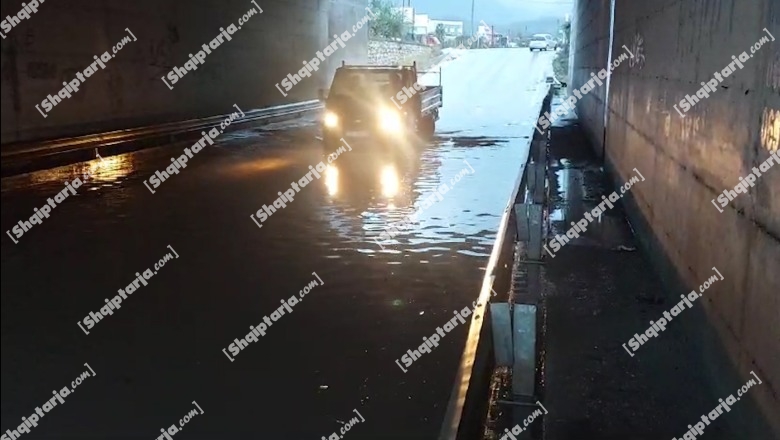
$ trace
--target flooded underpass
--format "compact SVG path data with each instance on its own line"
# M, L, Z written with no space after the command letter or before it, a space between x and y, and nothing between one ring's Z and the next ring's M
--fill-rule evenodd
M7 427L50 398L52 389L69 383L88 364L96 372L36 429L34 436L81 438L154 438L198 402L205 414L195 419L187 438L283 438L326 437L359 413L362 419L350 429L350 438L433 438L439 431L465 337L466 325L455 326L433 351L407 365L399 360L476 299L501 215L516 180L547 85L543 83L553 54L531 54L526 50L471 51L444 66L445 104L435 138L394 155L379 155L362 140L347 140L350 148L261 224L251 218L324 159L315 118L224 133L217 144L204 149L181 170L154 188L147 186L150 176L165 168L184 146L172 145L2 180L3 225L9 230L86 172L85 183L14 243L7 240L2 247L3 423ZM100 321L92 315L148 268L155 274ZM391 236L381 236L389 225L414 214L415 221ZM248 337L269 316L276 319L253 338ZM305 289L311 290L295 304L286 300ZM162 266L157 263L168 253L177 255ZM522 83L506 72L524 72Z

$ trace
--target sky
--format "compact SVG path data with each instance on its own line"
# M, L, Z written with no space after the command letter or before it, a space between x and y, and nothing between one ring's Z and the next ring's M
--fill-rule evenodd
M473 0L475 7L474 18L476 22L483 20L489 24L504 27L513 23L534 21L539 19L550 18L563 20L566 14L571 12L574 5L574 0ZM435 19L449 19L462 20L466 22L470 21L472 0L411 0L411 6L415 8L417 14L427 14ZM403 0L392 0L397 6L401 6ZM406 0L404 4L408 5L410 0Z

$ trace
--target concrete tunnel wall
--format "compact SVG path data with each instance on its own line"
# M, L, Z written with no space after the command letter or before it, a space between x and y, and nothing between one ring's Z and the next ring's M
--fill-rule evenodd
M732 62L731 56L747 51L769 32L780 38L780 2L773 0L704 2L697 0L650 2L617 0L612 48L614 57L628 47L636 58L619 66L611 76L606 139L600 142L602 95L593 92L578 103L577 111L598 152L606 150L606 162L617 182L625 182L639 170L647 180L630 189L631 223L647 232L642 240L667 278L675 278L682 287L697 288L718 269L726 278L705 292L702 303L707 320L696 324L700 339L715 339L714 345L700 344L710 380L726 382L711 351L724 351L744 384L753 370L765 383L749 391L773 427L780 432L780 296L780 165L775 165L748 190L719 211L711 202L777 151L780 140L780 41L766 43L708 98L697 103L683 117L672 107L688 95L694 95L701 85ZM600 0L580 0L576 13L577 33L573 87L581 87L590 73L604 66L609 23L602 18L608 2ZM724 387L725 396L735 391Z
M2 143L93 133L229 113L236 103L243 111L279 104L315 99L319 88L327 87L333 72L342 59L352 62L364 62L367 56L368 23L321 65L315 77L305 78L284 96L275 86L289 73L294 73L332 41L334 33L353 32L353 26L366 16L367 0L255 0L263 12L248 19L245 25L206 57L205 63L187 74L169 89L161 79L175 66L181 67L203 44L207 44L254 6L249 0L202 0L178 1L140 0L131 2L114 0L50 0L39 4L38 11L8 32L2 42L0 97ZM86 79L77 93L59 103L44 118L35 107L49 94L53 95L93 61L93 56L108 51L127 34L126 27L138 40L126 44L104 68ZM21 2L3 2L0 12L4 19L22 9Z
M591 79L591 73L596 73L607 67L609 51L611 7L610 0L580 0L576 6L576 11L571 30L572 36L572 85L578 88L587 81ZM584 96L577 104L578 114L586 134L594 145L603 145L604 131L604 103L606 99L607 89L606 85L596 88ZM599 150L597 154L601 157L603 153Z

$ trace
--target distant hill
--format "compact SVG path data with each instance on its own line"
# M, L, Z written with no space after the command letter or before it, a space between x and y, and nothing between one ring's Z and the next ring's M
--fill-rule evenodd
M513 22L505 27L511 31L514 36L518 32L524 36L529 36L538 33L547 33L556 36L564 21L564 18L549 17L533 20ZM505 28L502 27L502 32L503 34Z
M496 32L504 34L510 29L515 36L518 31L526 36L536 33L547 33L556 35L567 13L571 13L573 5L560 0L545 1L541 0L526 1L520 0L475 0L474 20L476 26L482 20L488 24L495 27ZM412 5L418 14L426 14L435 19L463 21L465 33L470 33L471 26L470 22L472 0L413 0ZM398 7L402 3L397 1Z

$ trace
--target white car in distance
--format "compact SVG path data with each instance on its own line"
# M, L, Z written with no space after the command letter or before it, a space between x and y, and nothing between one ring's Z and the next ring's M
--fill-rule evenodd
M545 51L553 49L554 46L551 46L552 42L545 34L536 34L531 37L529 45L530 51L538 50L540 51L544 50Z
M558 42L554 39L552 35L548 34L544 34L545 37L548 41L548 49L551 50L557 50L558 48Z

